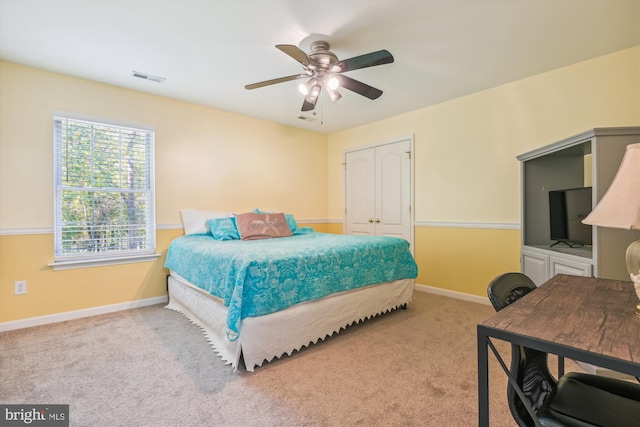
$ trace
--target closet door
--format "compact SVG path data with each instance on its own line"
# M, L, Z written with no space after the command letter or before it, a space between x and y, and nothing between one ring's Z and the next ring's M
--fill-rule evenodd
M410 179L411 175L410 140L375 147L375 212L376 234L404 238L411 243L411 216Z
M346 217L345 234L374 235L375 231L374 212L375 214L375 197L374 148L348 152L345 156L345 191L347 196L345 202Z
M345 234L384 235L404 238L412 244L413 238L411 218L411 140L400 141L345 153Z

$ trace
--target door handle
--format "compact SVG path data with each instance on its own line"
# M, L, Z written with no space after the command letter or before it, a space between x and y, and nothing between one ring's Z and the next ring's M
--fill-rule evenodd
M380 223L382 221L378 218L376 218L375 221L376 223Z
M369 223L373 223L374 219L373 221L373 218L369 218L368 221Z

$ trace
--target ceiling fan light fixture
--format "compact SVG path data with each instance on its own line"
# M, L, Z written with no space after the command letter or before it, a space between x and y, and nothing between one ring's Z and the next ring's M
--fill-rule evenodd
M336 90L339 86L339 81L337 77L333 76L329 78L327 83L328 87L332 90Z
M298 86L299 92L304 96L304 100L301 111L305 112L314 110L323 88L333 103L342 98L337 89L343 88L372 100L379 98L383 92L364 83L341 74L345 72L394 62L393 56L386 50L381 50L343 60L339 60L337 56L329 50L330 46L327 41L316 41L311 44L311 53L307 54L298 47L293 45L275 45L278 49L301 64L303 68L302 73L278 78L252 84L245 85L246 90L250 90L275 84L303 78L309 79Z
M321 90L321 85L315 82L314 82L308 93L305 97L307 101L311 103L315 103L318 98L319 95Z
M307 82L301 83L298 87L300 93L306 96L312 93L313 93L313 91L316 86L320 87L321 83L317 78L313 77L306 81Z
M332 89L328 86L325 87L325 88L332 102L336 102L337 101L342 97L340 93L336 90Z

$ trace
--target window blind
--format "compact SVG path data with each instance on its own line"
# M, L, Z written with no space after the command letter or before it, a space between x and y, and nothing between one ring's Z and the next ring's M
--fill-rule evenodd
M154 149L154 131L146 130L57 116L54 119L54 160L55 210L54 236L56 261L83 258L90 259L147 254L155 252Z

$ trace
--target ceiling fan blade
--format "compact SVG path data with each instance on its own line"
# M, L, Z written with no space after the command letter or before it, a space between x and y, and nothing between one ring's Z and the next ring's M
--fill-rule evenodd
M271 85L288 81L295 80L301 78L308 77L308 74L296 74L298 75L293 75L265 81L247 85L246 84L245 89L249 90Z
M378 89L361 82L353 79L344 75L339 74L334 76L340 81L340 87L342 87L366 97L372 100L379 98L383 92Z
M291 57L302 64L307 67L311 65L317 65L315 61L309 57L306 53L296 46L294 45L276 45L275 47Z
M394 62L394 58L390 52L386 50L381 50L379 51L373 52L340 61L335 64L330 70L334 72L343 72L380 65L386 64Z
M305 97L301 111L311 111L315 108L317 100L317 97L313 98L312 101L314 102L309 102Z

